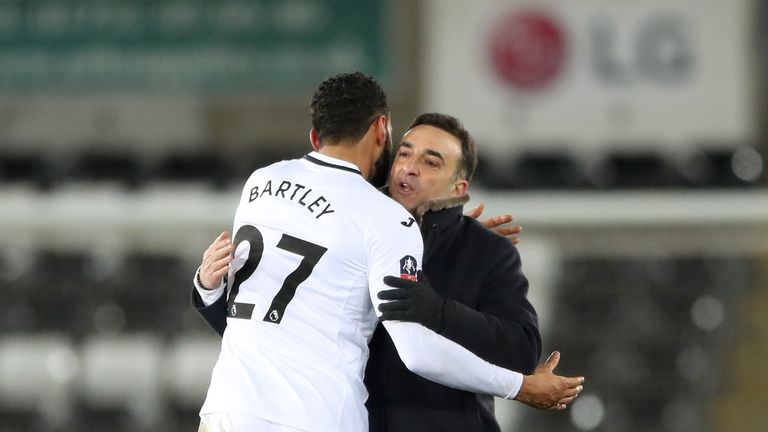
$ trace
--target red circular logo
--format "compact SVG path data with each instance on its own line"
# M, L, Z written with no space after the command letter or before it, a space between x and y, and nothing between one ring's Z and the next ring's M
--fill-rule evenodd
M506 14L491 26L489 45L492 65L497 76L504 83L523 90L536 90L546 86L556 79L563 68L566 52L565 39L562 29L554 19L545 13L537 11L524 11Z

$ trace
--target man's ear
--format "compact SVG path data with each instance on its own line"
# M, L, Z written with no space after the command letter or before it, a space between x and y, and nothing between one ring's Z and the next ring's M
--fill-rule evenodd
M376 119L375 136L378 144L382 144L386 145L387 141L388 129L388 123L387 116L381 115Z
M320 143L316 130L312 127L309 133L309 136L312 147L314 151L319 151L320 147Z
M466 194L468 187L468 181L463 179L459 179L454 182L453 190L452 192L454 196L462 196Z

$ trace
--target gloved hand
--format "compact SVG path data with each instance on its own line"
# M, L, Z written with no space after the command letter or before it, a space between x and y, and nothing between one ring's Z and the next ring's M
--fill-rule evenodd
M383 279L385 284L396 289L382 291L378 293L377 298L389 301L379 305L378 310L383 313L381 320L393 320L419 323L436 332L441 332L446 308L452 305L452 301L447 301L435 292L423 272L420 269L417 273L417 281L412 281L392 276L387 276Z

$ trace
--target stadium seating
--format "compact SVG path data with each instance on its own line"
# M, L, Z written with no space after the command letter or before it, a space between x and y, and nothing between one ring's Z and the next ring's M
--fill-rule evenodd
M0 430L55 430L68 424L73 418L72 384L79 368L78 359L68 337L57 334L39 334L5 335L0 339L0 416L3 420Z
M36 252L35 264L21 265L23 272L10 272L7 258L0 261L0 270L8 289L0 291L3 311L0 333L0 410L3 420L0 431L55 430L186 430L196 428L197 416L218 351L219 340L188 307L189 279L193 269L175 256L139 253L113 257L101 263L83 254L48 250ZM567 259L556 287L552 314L557 324L544 329L545 353L557 349L565 354L558 372L588 376L585 404L572 406L571 417L524 409L520 425L523 429L574 430L572 415L590 415L599 403L604 417L598 430L650 430L661 423L670 431L700 430L707 404L727 378L721 372L722 356L739 324L738 303L753 291L759 279L753 261L739 257L672 256L651 258L589 257ZM40 302L34 297L43 295L56 302ZM72 307L76 298L82 307ZM659 400L659 391L669 396Z
M740 323L738 311L744 298L758 287L759 279L757 266L747 258L685 256L680 257L633 259L575 258L566 262L556 293L553 315L556 323L544 331L545 353L556 350L566 353L557 370L563 374L580 374L588 377L582 400L598 401L602 417L596 431L643 430L693 431L706 429L706 413L727 378L723 373L722 363ZM535 410L523 410L521 430L588 430L574 427L574 417L596 413L597 407L573 403L568 416L555 416Z
M97 336L86 341L81 350L81 363L82 367L78 382L79 399L82 403L81 415L93 424L100 423L102 427L123 423L140 430L150 429L159 426L163 414L162 383L162 365L161 342L154 336L137 334L126 337Z
M192 334L188 336L182 335L169 346L163 367L163 380L166 390L166 394L172 405L181 411L193 414L199 411L209 384L211 371L218 357L220 342L215 338Z
M756 178L743 179L734 171L733 160L736 151L721 148L705 151L677 160L661 153L616 153L606 152L590 159L585 159L563 152L549 152L527 151L513 157L502 158L481 153L476 179L477 184L489 189L535 190L548 189L664 189L730 187L743 188L754 187L767 177L763 169ZM240 185L255 168L280 160L301 156L302 152L291 151L284 146L275 145L256 153L227 158L211 149L190 153L170 153L159 158L145 159L138 155L124 153L82 152L62 158L28 153L0 153L0 185L26 182L37 186L39 190L46 191L64 184L81 182L114 183L134 191L150 183L161 182L207 185L216 189Z

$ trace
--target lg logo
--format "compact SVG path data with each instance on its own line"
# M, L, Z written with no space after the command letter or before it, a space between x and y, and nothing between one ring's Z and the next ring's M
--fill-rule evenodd
M537 90L548 86L559 76L563 68L566 54L566 46L565 35L561 25L546 13L535 11L522 11L503 15L491 28L488 43L493 70L502 82L520 90Z
M643 81L665 84L676 84L684 81L692 75L694 66L694 54L688 31L682 18L674 15L654 15L642 21L634 33L629 33L613 21L605 19L594 22L591 29L592 65L597 78L609 84L628 85ZM624 55L617 42L626 37L628 56Z
M576 50L570 44L577 40L589 42L589 49L580 49L577 53L589 56L587 64L591 65L593 79L607 85L628 86L642 82L649 82L663 85L683 82L693 74L695 62L694 52L683 17L673 14L659 14L646 17L635 26L628 26L619 18L592 18L587 25L589 36L576 38L569 34L566 27L547 12L534 10L515 10L499 17L490 27L487 43L491 68L501 82L517 90L534 91L545 89L557 81L563 74L567 58Z

